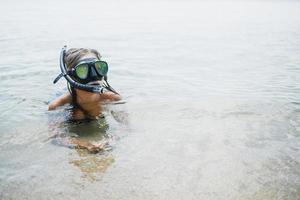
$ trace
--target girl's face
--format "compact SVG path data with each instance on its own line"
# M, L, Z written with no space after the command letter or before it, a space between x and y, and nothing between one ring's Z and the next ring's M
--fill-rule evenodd
M98 103L100 100L100 93L96 93L88 92L83 90L77 89L75 88L76 93L77 97L76 101L77 101L78 104L83 105L81 104L92 103Z

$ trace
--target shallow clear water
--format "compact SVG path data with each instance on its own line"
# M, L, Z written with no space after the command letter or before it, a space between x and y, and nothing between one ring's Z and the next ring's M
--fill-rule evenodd
M24 2L13 0L0 3L0 40L1 48L0 70L0 199L222 199L248 199L263 200L284 199L295 200L300 198L300 56L300 1L185 1L181 0L127 1L43 1L32 0ZM105 120L75 126L64 122L65 110L47 112L47 103L65 90L65 81L61 80L56 86L51 83L59 72L58 63L60 48L66 44L70 47L89 47L98 49L110 65L109 78L111 85L122 94L126 104L107 106ZM83 139L97 141L105 137L111 138L112 149L101 154L92 154L55 145L50 137L58 133L69 135L80 135Z

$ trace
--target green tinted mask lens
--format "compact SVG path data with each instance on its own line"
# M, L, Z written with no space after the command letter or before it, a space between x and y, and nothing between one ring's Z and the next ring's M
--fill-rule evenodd
M86 64L82 64L76 67L76 75L81 79L86 79L88 75L88 65Z
M100 75L105 76L107 74L108 70L108 64L104 61L99 61L95 62L95 67L97 71Z

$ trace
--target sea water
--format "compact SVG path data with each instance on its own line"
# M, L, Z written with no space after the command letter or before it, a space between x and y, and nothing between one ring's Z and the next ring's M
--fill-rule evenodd
M297 200L300 196L300 1L256 1L244 0L238 1L130 0L90 0L40 1L34 0L22 1L0 1L0 155L0 199L147 199L264 200L284 199ZM93 48L100 51L103 59L109 63L108 79L110 83L122 96L125 104L107 105L104 112L105 118L87 123L75 124L67 122L68 109L65 107L55 111L47 112L47 103L66 91L66 81L62 79L55 85L51 83L59 73L59 53L63 45ZM86 141L99 142L105 138L110 141L110 148L98 154L90 154L83 150L78 150L58 145L54 139L57 135L64 137L78 137Z

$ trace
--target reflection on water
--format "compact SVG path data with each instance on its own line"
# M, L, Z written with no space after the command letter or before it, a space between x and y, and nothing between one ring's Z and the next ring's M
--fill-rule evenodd
M90 181L97 181L101 177L101 173L104 173L114 162L114 158L110 155L95 155L91 154L85 150L79 149L77 149L77 150L79 157L78 159L70 160L69 162L76 167L78 167L82 174L82 177L87 179Z

